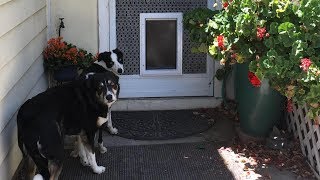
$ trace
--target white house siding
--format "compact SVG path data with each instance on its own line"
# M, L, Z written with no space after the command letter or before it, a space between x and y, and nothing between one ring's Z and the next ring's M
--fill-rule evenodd
M26 99L31 97L44 90L48 87L46 78L44 74L42 52L47 40L47 27L46 4L46 0L0 0L0 180L11 179L15 171L21 160L22 156L17 144L17 136L16 115L20 106Z

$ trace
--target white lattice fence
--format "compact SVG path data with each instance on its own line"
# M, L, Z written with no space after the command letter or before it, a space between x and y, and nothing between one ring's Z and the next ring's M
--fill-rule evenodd
M299 138L301 146L302 151L306 158L307 158L317 177L319 180L320 174L320 129L319 125L315 125L314 122L307 117L307 107L306 105L302 106L295 105L293 109L293 112L289 113L287 117L287 122L289 129L289 131L293 132L295 138Z

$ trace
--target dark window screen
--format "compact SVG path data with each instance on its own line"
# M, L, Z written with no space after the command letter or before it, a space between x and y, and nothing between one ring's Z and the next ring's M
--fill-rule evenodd
M176 69L176 65L177 53L176 55L177 47L177 20L146 20L146 70L169 69Z

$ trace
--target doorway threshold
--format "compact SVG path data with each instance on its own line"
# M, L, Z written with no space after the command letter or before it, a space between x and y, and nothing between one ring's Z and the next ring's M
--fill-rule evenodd
M213 108L218 106L221 104L222 100L221 98L211 97L168 97L164 98L136 98L120 99L112 106L112 110L115 111L138 111L159 110L173 110L190 109Z

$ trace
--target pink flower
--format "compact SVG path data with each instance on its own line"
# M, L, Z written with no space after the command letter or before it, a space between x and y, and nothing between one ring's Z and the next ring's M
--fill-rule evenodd
M259 28L261 27L257 27L257 31L256 35L257 33L257 37L260 41L261 40L265 37L266 33L266 28L265 27Z
M300 67L303 71L307 72L305 71L308 71L309 68L312 63L312 61L308 58L303 58L302 60L301 58L301 63Z
M291 99L288 99L287 102L287 112L292 112L293 110L293 104Z

